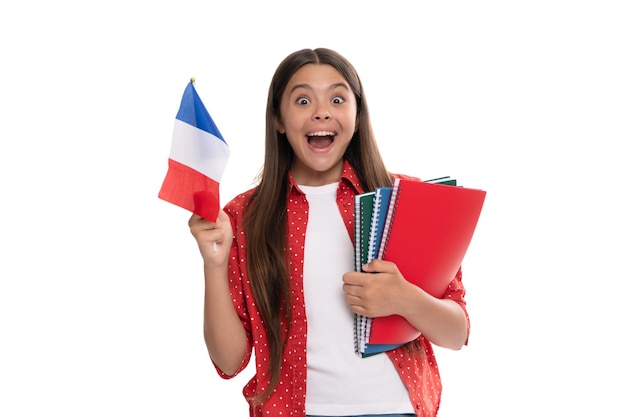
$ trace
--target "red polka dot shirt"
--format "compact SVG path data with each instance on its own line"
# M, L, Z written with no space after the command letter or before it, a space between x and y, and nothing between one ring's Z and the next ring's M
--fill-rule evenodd
M250 417L280 417L284 416L305 417L306 375L307 324L303 282L303 258L308 206L305 196L290 177L290 190L288 194L288 244L292 299L292 316L291 331L284 356L279 383L267 401L259 406L250 406ZM234 240L230 255L229 284L234 305L248 335L248 348L245 358L236 374L231 376L225 374L217 367L218 374L225 379L232 378L244 369L251 360L253 349L256 365L256 373L243 389L244 396L249 399L263 389L269 383L269 356L266 333L253 297L246 266L246 239L243 231L242 220L243 210L253 190L249 190L232 199L224 208L229 215L233 226ZM442 388L438 367L431 344L421 335L418 340L419 352L413 353L402 347L386 353L392 361L408 391L418 417L435 417L438 411ZM346 161L337 192L337 203L350 236L354 236L354 212L353 201L355 195L364 192L353 169ZM459 303L465 312L469 329L469 319L465 305L461 269L443 296Z

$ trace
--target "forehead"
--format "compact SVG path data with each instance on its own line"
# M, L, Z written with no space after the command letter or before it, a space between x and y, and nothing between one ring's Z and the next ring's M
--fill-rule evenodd
M327 64L306 64L297 70L292 76L288 84L285 92L288 94L296 88L326 89L335 87L342 85L349 89L349 86L347 82L340 72L332 66Z

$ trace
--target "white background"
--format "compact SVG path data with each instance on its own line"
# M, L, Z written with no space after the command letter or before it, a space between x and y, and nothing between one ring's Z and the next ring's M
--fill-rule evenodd
M202 339L202 261L187 227L188 212L156 198L166 171L174 119L189 77L233 151L221 184L224 201L250 186L262 162L266 92L274 69L289 52L306 47L332 47L349 58L361 74L379 144L390 170L426 178L452 174L466 186L488 190L484 210L463 267L472 326L469 346L460 351L437 350L444 387L440 416L623 416L624 333L624 145L626 137L626 15L621 1L448 1L426 2L321 0L313 2L267 1L134 1L83 2L41 1L5 2L0 7L0 189L3 196L0 215L0 416L245 416L248 410L240 390L251 375L250 371L231 381L220 380L210 363Z

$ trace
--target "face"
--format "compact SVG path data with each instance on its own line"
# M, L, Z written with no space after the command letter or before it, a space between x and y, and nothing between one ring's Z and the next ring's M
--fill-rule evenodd
M351 140L356 128L357 104L355 96L345 79L334 67L324 64L307 64L294 73L282 95L280 107L281 120L277 120L279 133L285 133L295 156L291 171L297 184L314 186L327 184L338 181L341 175L343 164L343 156Z

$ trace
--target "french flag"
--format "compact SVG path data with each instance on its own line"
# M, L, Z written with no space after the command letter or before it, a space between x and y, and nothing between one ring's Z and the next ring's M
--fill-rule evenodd
M175 122L167 172L158 196L161 199L186 209L210 221L216 221L220 208L219 185L231 151L208 112L197 93L194 86L194 79L191 79L184 92Z

